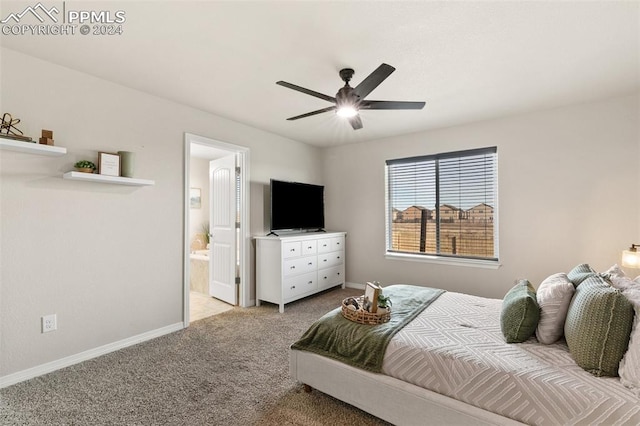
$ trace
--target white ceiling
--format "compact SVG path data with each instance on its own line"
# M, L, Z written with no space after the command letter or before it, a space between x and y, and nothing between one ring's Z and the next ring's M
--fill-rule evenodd
M332 2L322 1L251 2L183 1L67 2L65 7L126 12L121 36L1 36L3 46L280 135L317 146L329 146L392 136L554 107L633 92L640 88L640 1L539 2L367 1ZM426 101L426 107L419 111L362 111L363 129L355 131L331 112L295 121L286 118L332 105L327 102L274 84L279 79L333 96L343 84L337 73L343 67L355 68L354 87L384 61L398 69L366 99ZM1 19L37 1L23 2L2 1ZM43 2L48 6L63 2Z

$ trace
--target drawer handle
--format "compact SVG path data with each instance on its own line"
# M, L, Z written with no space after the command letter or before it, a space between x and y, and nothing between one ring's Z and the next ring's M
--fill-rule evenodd
M290 252L295 252L295 248L291 248L293 249L290 249Z
M323 262L327 262L329 260L327 259L323 259Z
M323 247L327 247L327 244L323 244Z
M308 284L312 284L314 282L312 281L308 281Z
M295 266L291 266L290 269L295 269Z
M310 251L313 247L312 246L308 246L308 248Z
M312 266L313 264L313 262L309 262L308 265L308 266Z
M336 245L340 245L340 242L337 242Z
M340 256L337 256L337 259L340 259Z
M340 276L340 272L338 272L337 275Z
M295 289L295 286L292 286L291 289Z
M327 278L327 276L324 276L325 281Z

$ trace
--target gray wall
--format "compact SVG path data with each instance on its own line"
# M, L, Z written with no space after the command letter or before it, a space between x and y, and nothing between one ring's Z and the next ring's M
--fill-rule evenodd
M529 278L536 287L549 274L568 270L580 262L588 262L601 271L620 261L621 250L640 240L638 183L639 157L639 94L619 98L370 142L329 148L324 151L324 174L327 187L327 219L336 230L348 231L346 280L357 283L376 280L384 284L405 283L442 288L500 299L518 277ZM498 146L499 216L499 250L501 267L497 270L385 259L385 210L384 163L388 159L488 146ZM628 274L639 273L629 269Z
M4 376L182 322L183 314L183 261L184 131L251 148L251 234L264 234L264 188L272 176L294 180L322 182L318 149L153 96L114 84L3 48L1 68L1 108L22 120L20 127L27 135L38 137L42 128L53 130L55 143L68 149L68 154L61 157L47 157L0 151L0 233L1 237L0 340L0 379ZM97 151L115 152L119 150L136 151L136 177L155 180L155 186L141 188L70 181L60 178L78 159L97 158ZM46 334L40 332L40 316L57 313L58 331Z

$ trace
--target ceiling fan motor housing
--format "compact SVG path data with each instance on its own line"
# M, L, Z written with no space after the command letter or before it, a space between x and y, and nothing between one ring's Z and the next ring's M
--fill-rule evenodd
M349 82L352 78L354 74L354 70L350 68L344 68L339 71L340 78L346 83L348 84Z

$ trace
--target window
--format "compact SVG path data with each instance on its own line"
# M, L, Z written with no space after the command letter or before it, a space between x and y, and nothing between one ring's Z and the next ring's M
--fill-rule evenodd
M488 148L390 160L386 161L387 209L387 252L455 258L465 258L498 261L496 220L497 214L497 147Z

